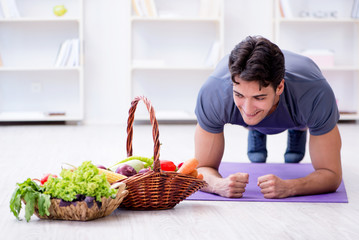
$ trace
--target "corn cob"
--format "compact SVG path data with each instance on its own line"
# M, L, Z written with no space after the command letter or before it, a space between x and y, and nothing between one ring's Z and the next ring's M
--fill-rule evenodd
M105 173L104 174L106 175L107 181L111 184L125 178L126 178L128 177L121 174L116 173L108 170L102 169L99 168L98 171L99 169L99 174Z

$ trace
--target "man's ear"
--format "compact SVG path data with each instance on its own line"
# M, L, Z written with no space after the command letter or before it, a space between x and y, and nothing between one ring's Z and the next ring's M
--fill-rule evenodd
M284 81L285 81L283 78L282 80L278 86L277 85L276 91L276 95L281 95L283 93L284 89Z

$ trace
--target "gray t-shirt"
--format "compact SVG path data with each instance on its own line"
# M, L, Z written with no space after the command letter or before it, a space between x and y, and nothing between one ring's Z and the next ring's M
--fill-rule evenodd
M308 127L311 135L321 135L327 133L335 127L339 119L339 114L334 93L318 67L311 59L288 51L282 51L285 58L285 84L284 91L280 96L279 104L274 112L267 116L257 125L249 126L244 122L240 113L233 100L233 91L231 77L228 66L228 62L229 54L220 61L215 70L202 87L198 95L196 109L195 111L199 125L205 130L212 133L218 133L222 132L225 124L230 124L241 125L250 129L254 129L266 134L274 134L279 133L288 129L302 129Z

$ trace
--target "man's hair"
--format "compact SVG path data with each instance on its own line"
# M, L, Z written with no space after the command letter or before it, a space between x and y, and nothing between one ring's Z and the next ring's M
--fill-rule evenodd
M284 60L284 56L279 47L265 38L258 36L249 36L234 47L229 57L229 69L231 73L232 82L236 84L235 77L237 76L243 80L248 81L258 81L260 89L271 85L275 91L281 81L284 77L285 69Z

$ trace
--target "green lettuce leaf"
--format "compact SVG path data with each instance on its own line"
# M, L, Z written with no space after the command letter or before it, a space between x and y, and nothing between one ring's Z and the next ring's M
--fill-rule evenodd
M45 194L51 195L51 197L56 198L62 199L65 201L73 201L78 193L86 196L96 197L96 201L101 201L101 197L110 197L118 191L110 188L110 185L107 180L105 174L99 174L98 168L89 161L85 161L76 170L63 169L60 174L61 178L55 178L49 177L48 181L44 184L45 190Z

